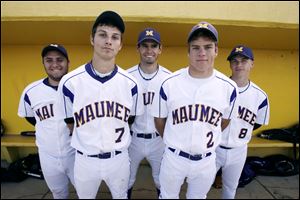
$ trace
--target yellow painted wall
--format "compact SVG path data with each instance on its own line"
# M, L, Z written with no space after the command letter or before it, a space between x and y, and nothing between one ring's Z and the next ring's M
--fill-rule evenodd
M168 45L163 49L163 53L160 58L160 63L173 71L187 64L187 51L185 45L185 38L191 27L200 20L206 20L216 25L220 30L220 51L216 63L217 69L230 76L230 72L226 58L233 44L242 42L246 44L250 43L254 45L255 65L250 78L267 92L270 98L271 110L270 125L262 129L288 126L299 121L299 44L299 2L295 1L267 2L257 2L253 1L241 2L209 2L205 1L197 2L184 1L174 2L128 2L116 1L108 2L104 1L90 2L66 2L62 1L54 2L15 2L1 1L1 28L1 56L1 118L4 122L8 133L17 134L23 130L32 130L33 128L17 116L17 109L20 96L26 85L45 76L41 60L40 52L44 44L59 41L64 44L64 40L68 41L65 46L69 51L72 69L90 60L92 53L88 36L92 23L98 14L105 10L115 10L121 14L128 26L125 34L127 38L133 38L124 47L117 59L117 63L126 69L139 61L134 45L138 31L148 24L157 25L162 32L163 40L168 41ZM54 34L64 28L62 35ZM172 45L172 40L176 40L176 46ZM263 42L270 38L267 43ZM79 37L81 42L77 43ZM50 32L46 27L50 27ZM42 29L38 28L43 25ZM181 38L177 38L179 34Z
M271 111L270 126L262 128L282 127L290 125L298 121L299 111L299 51L282 51L262 50L254 49L255 59L255 66L251 74L251 79L267 92L270 99ZM4 121L8 133L18 134L21 131L34 129L25 121L17 116L17 109L20 96L25 86L30 83L46 76L41 61L41 52L42 46L11 46L7 45L1 48L1 117ZM187 52L186 47L165 47L158 62L173 71L187 65ZM78 66L90 60L92 55L92 50L90 46L85 46L67 45L71 62L70 70L74 69ZM126 69L134 65L138 62L138 55L135 46L125 46L121 51L117 59L117 64ZM217 69L225 74L230 75L230 71L226 58L231 49L220 49L216 62Z
M187 23L196 23L200 19L204 19L223 22L228 21L232 24L240 24L256 26L277 22L277 26L286 27L291 26L295 27L299 20L295 15L299 12L299 2L295 1L248 1L244 2L240 1L229 2L219 1L131 1L117 1L75 2L59 1L53 2L37 1L15 2L1 1L1 7L6 8L1 11L1 16L8 18L14 18L12 20L38 20L42 19L46 21L50 19L72 20L75 18L80 21L88 19L93 20L101 11L113 9L122 15L126 21L174 22Z

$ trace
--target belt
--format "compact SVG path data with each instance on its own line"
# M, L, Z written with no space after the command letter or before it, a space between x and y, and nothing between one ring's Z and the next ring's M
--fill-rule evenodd
M224 147L226 146L219 145L220 148L227 149L234 149L230 147Z
M204 155L200 154L194 155L190 155L190 154L183 151L180 151L178 155L194 161L198 161L202 159L203 158L202 156ZM211 155L213 153L209 152L205 154L204 157L207 157ZM168 147L169 150L173 152L177 151L173 148L169 147Z
M156 132L152 133L135 133L131 132L131 135L133 135L139 138L150 139L158 137L160 135Z
M112 157L114 153L114 152L106 152L106 153L91 155L87 155L88 157L92 157L102 159L107 159ZM115 156L116 155L121 154L119 153L123 153L120 151L115 151ZM81 151L77 150L78 153L82 155L84 155Z

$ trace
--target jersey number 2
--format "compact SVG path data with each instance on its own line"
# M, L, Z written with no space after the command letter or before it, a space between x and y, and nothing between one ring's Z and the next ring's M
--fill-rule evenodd
M209 148L213 146L214 145L213 138L213 131L212 133L211 131L207 133L207 137L209 137L209 140L207 144L207 148Z
M117 143L121 142L121 138L123 135L125 131L124 126L123 128L119 128L115 129L116 134L117 133L121 133L120 134L116 141L115 142Z

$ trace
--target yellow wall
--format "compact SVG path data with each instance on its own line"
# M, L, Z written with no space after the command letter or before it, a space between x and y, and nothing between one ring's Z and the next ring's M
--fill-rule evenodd
M187 23L196 23L200 19L204 19L218 21L230 21L231 24L240 24L256 26L260 26L276 22L278 26L295 26L299 22L299 18L295 17L299 12L299 2L295 1L261 1L250 1L246 2L238 1L231 2L217 1L164 1L109 1L85 2L73 2L61 1L51 2L39 1L13 2L1 1L1 5L6 9L1 10L1 16L8 18L14 18L14 20L24 20L29 19L37 20L44 19L42 20L54 19L69 20L75 17L78 21L88 19L92 20L103 10L113 9L122 15L126 21L174 22Z
M89 35L92 24L97 15L105 10L115 10L124 18L126 25L126 31L124 37L125 44L117 60L117 64L126 69L138 62L138 56L134 45L139 31L148 26L153 26L160 31L165 45L159 63L174 71L187 65L186 36L193 25L201 20L206 20L214 24L218 29L220 36L220 50L216 63L217 69L230 76L230 72L226 58L234 44L240 43L247 44L254 48L255 60L255 67L252 72L251 79L267 92L270 98L271 110L270 125L261 129L285 127L299 121L299 2L205 2L190 2L186 1L176 2L107 2L103 1L93 2L13 2L1 1L1 117L6 127L7 133L17 134L21 131L34 129L27 122L16 115L20 96L26 85L45 76L40 55L42 47L47 43L60 42L68 49L71 62L71 70L91 59L91 48L89 44Z
M255 59L255 66L251 74L251 79L267 92L270 98L271 112L270 125L263 128L281 127L290 125L298 121L299 109L299 51L278 51L254 49ZM17 116L17 109L20 96L25 86L35 80L45 77L43 66L41 62L41 52L42 46L11 46L7 45L2 47L1 70L1 117L4 121L8 132L16 134L23 130L32 130L33 128L24 120ZM187 52L186 47L165 47L158 62L173 71L187 65ZM69 56L71 60L71 70L91 59L92 51L90 46L84 46L68 45ZM126 69L138 62L138 55L134 46L126 46L121 50L116 63ZM230 70L226 58L231 49L220 49L219 55L215 63L218 70L230 76Z

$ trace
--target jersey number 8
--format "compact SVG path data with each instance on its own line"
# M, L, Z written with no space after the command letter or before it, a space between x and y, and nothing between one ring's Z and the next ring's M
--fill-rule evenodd
M245 138L245 137L247 133L248 129L242 128L239 135L239 138Z

